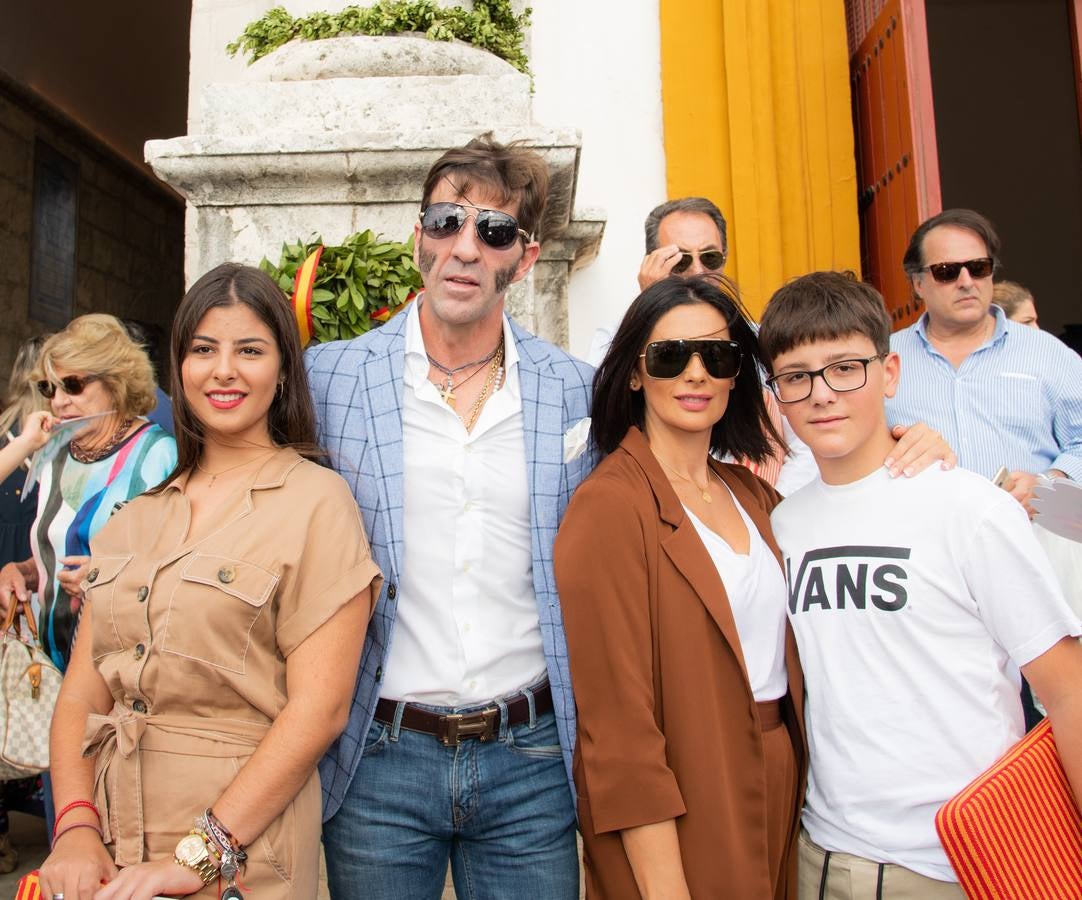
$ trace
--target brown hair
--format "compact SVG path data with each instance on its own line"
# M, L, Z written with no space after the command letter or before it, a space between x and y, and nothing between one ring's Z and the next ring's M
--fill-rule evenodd
M476 182L491 190L500 204L505 205L518 200L516 218L521 228L534 240L539 230L548 193L549 177L547 165L537 152L527 147L523 141L514 141L505 145L496 141L491 132L486 132L460 148L449 149L432 166L424 183L421 209L426 209L439 182L445 178L449 179L460 196L465 195Z
M154 408L156 401L154 372L146 352L133 340L118 318L107 314L88 314L72 320L63 331L56 333L45 342L31 376L32 380L57 380L56 367L100 376L100 381L113 399L115 410L121 419L144 415Z
M994 284L992 298L993 303L1003 308L1008 318L1014 315L1021 304L1027 300L1033 301L1032 291L1022 285L1011 281L1002 281Z
M863 335L871 340L878 354L889 353L891 324L882 296L874 287L858 280L853 272L819 271L793 279L773 294L766 308L760 322L759 343L767 363L772 370L773 362L780 354L807 343L837 339L855 334Z
M903 269L908 275L913 276L919 273L925 265L923 254L923 240L932 229L942 226L951 226L972 232L982 239L986 246L988 254L994 261L994 271L999 269L1000 241L993 225L987 218L975 211L968 209L948 209L926 220L913 233L903 258Z
M7 391L3 399L3 410L0 414L0 443L4 440L5 433L14 428L18 428L30 413L46 409L48 404L36 389L31 374L37 363L44 343L50 335L44 334L25 339L19 346L13 366L9 376Z
M271 331L280 354L282 388L272 401L268 414L268 429L273 443L278 446L291 446L308 457L323 455L315 443L315 418L303 361L303 354L295 321L284 294L270 277L258 269L235 263L225 263L211 270L195 282L182 299L174 318L171 336L171 388L178 458L176 468L154 491L161 490L178 475L193 468L201 457L204 441L203 425L190 407L183 387L182 366L199 323L211 309L239 304L247 305Z

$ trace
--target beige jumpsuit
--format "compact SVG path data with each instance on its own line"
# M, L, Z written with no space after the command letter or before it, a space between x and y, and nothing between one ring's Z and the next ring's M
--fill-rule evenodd
M382 580L370 552L355 500L341 477L283 448L262 464L249 489L235 494L235 500L220 512L220 526L198 541L186 542L190 511L183 474L158 495L138 497L111 519L94 539L86 587L93 614L92 656L115 701L111 713L88 720L84 753L95 756L95 798L102 812L106 843L121 866L168 857L201 812L214 803L244 765L286 702L286 657L355 595L366 593L373 605ZM256 900L317 896L322 790L315 770L289 806L247 849L249 861L239 880ZM217 897L219 885L214 881L194 897Z

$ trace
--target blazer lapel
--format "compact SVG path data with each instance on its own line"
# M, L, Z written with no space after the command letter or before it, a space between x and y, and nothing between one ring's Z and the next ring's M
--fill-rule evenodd
M563 382L549 372L548 355L541 343L512 322L512 327L519 353L518 371L522 403L523 429L531 499L531 522L534 534L544 533L541 529L555 529L558 525L556 500L560 493L563 468ZM540 561L534 547L535 576Z
M673 527L673 532L661 540L662 549L699 597L738 661L747 680L747 670L735 622L724 586L707 550L639 429L633 427L620 445L637 460L648 478L658 503L660 518Z
M387 548L395 573L401 571L399 553L403 536L403 429L401 407L404 365L404 329L406 313L380 329L380 341L373 341L358 377L367 407L367 421L364 429L369 447L362 466L362 476L371 478L378 492L379 505L390 537ZM354 427L360 429L359 421Z

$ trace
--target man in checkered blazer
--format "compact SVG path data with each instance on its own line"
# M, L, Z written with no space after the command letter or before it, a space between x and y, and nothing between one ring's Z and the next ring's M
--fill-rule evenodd
M441 156L426 179L414 247L426 290L407 311L359 339L315 346L306 355L321 437L335 468L351 484L385 583L368 631L348 727L321 762L329 887L334 898L439 898L449 862L459 897L578 898L574 784L569 776L576 718L561 613L552 570L552 543L570 496L595 462L584 442L592 376L590 367L511 323L503 310L506 289L526 276L540 252L535 235L547 195L548 171L537 153L514 144L501 146L487 134Z

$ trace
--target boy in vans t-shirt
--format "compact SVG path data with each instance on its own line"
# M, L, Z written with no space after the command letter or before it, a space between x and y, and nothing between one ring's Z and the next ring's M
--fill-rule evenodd
M1082 794L1082 645L1075 639L1082 627L1066 603L1022 508L1011 496L972 472L931 468L912 478L892 479L881 463L893 446L883 404L898 385L900 360L889 348L890 320L876 290L842 273L819 272L796 279L774 294L761 320L760 343L773 372L769 382L794 432L812 449L821 477L785 500L773 513L772 526L785 558L789 613L805 674L810 768L800 847L800 897L954 898L964 896L935 832L934 813L1002 754L1025 733L1019 696L1020 668L1049 711L1060 754L1076 798Z

